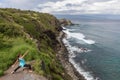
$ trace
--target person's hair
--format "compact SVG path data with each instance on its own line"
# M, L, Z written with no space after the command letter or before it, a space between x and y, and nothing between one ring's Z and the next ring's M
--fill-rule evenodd
M22 54L20 53L16 56L19 58Z

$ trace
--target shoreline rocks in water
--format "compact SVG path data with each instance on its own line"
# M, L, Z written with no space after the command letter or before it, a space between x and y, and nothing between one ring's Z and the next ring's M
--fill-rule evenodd
M58 50L58 55L57 56L60 61L62 65L65 69L66 73L73 79L71 80L85 80L83 76L78 73L78 72L74 67L69 61L69 59L68 54L69 54L63 42L62 41L63 37L64 39L65 33L61 31L59 37L58 36L58 40L60 43L61 47L59 51Z

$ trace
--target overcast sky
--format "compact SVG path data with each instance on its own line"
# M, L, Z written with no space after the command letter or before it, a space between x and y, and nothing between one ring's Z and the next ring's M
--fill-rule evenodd
M120 14L120 0L0 0L0 7L3 8L17 8L22 9L33 10L41 12L45 12L55 14Z

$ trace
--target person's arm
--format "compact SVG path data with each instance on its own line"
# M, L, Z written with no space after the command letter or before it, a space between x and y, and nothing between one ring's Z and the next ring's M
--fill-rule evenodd
M18 62L18 58L12 66L13 68Z
M28 54L29 50L27 50L21 58L22 58L26 57L24 56Z

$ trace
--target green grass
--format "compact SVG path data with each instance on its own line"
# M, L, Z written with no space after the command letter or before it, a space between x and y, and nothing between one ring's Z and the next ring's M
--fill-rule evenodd
M0 75L1 77L4 73L4 71L8 69L15 61L17 57L18 53L24 54L23 53L27 50L29 50L29 52L27 56L25 56L25 60L28 62L35 61L32 65L34 71L38 74L43 75L49 78L49 77L53 80L63 80L62 72L63 73L64 73L64 69L63 68L59 62L56 57L56 48L58 44L58 43L56 40L56 36L57 36L59 32L55 29L59 27L58 20L53 16L49 14L40 13L32 11L23 11L15 9L0 9ZM41 63L43 61L44 63L44 69L43 66ZM33 40L29 39L31 38L35 38ZM37 43L40 44L37 46ZM36 41L34 41L37 40L37 42L36 44Z
M16 60L18 53L23 53L27 50L29 50L29 54L25 57L27 61L28 60L32 60L35 59L38 53L38 51L34 43L29 43L25 40L23 38L19 37L20 38L12 38L6 39L8 38L3 38L4 41L2 45L1 43L2 48L1 46L0 51L0 65L1 63L0 67L0 71L1 69L0 73L2 73L2 71L4 71L9 68L11 64L12 65L15 60Z

